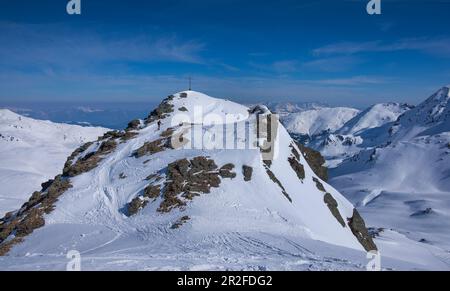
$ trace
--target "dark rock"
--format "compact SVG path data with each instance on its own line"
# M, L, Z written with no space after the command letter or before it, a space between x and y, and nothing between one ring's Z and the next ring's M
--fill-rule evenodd
M30 234L36 229L44 226L45 225L45 221L43 218L43 211L39 209L35 208L34 208L29 211L29 212L27 216L17 225L15 231L15 235L19 237L23 237Z
M326 190L321 182L315 177L313 177L313 181L315 182L317 189L323 192L326 192Z
M184 107L180 107L178 110L182 112L186 112L189 110L187 108L183 106Z
M253 168L249 166L245 165L244 164L242 168L244 179L244 181L251 181L252 178Z
M85 152L93 143L94 142L89 142L81 146L72 153L68 158L64 166L64 168L63 172L66 172L72 165L73 160L79 155Z
M50 180L41 184L41 187L43 192L47 190L46 189L55 181L51 179Z
M295 157L289 157L288 160L292 169L294 170L298 178L301 180L305 179L305 171L303 165L299 163Z
M328 169L324 166L323 166L326 162L324 158L320 153L320 152L314 150L299 143L296 143L298 147L302 153L308 164L316 175L321 179L324 181L328 181ZM299 158L296 159L300 160Z
M340 213L338 209L338 204L337 202L331 194L327 193L324 196L324 201L327 205L329 209L332 214L342 226L342 227L346 227L345 222Z
M236 177L236 173L232 172L233 168L234 170L235 165L230 163L231 164L227 164L221 167L219 171L219 175L223 178L230 178L232 179Z
M112 152L117 147L117 143L113 140L106 140L108 141L104 141L100 146L98 152L97 150L97 154L107 154Z
M154 185L148 185L144 190L144 194L143 196L150 199L155 199L160 196L161 187L160 185L152 186Z
M6 256L9 251L10 251L13 246L22 242L23 240L23 239L19 237L16 237L11 240L7 242L4 243L0 243L0 257L2 256ZM0 241L1 242L1 238Z
M121 142L125 142L134 138L139 135L139 133L130 131L127 131L122 134L120 138Z
M380 237L381 233L386 229L382 228L368 228L368 231L371 237L374 238Z
M182 217L175 222L171 227L171 229L177 229L179 228L184 224L190 220L190 217L188 216L184 216Z
M165 150L165 139L160 139L150 142L146 142L143 146L135 151L134 155L137 159L146 155L151 155Z
M72 165L73 158L69 158L65 166L63 171L63 175L69 177L74 177L87 172L97 167L98 163L103 160L103 156L112 152L117 147L117 143L112 139L102 142L97 152L93 152L86 155L82 158L79 159Z
M125 179L128 177L123 173L124 172L120 173L119 178L120 179Z
M127 206L128 217L129 216L131 216L137 214L139 210L145 207L148 202L149 201L144 200L139 197L135 197Z
M161 133L161 137L171 137L173 135L174 131L174 129L172 128L168 128L168 129L164 131Z
M272 161L270 160L264 160L263 163L264 163L266 167L270 168L272 164Z
M136 119L136 120L131 121L128 125L126 130L135 130L139 128L141 124L140 120Z
M157 120L160 120L165 118L171 113L175 110L173 110L174 106L168 102L174 99L172 98L175 98L171 95L166 99L162 101L156 109L151 112L149 116L145 119L145 124L149 124Z
M278 179L274 174L269 168L266 168L266 171L270 179L280 187L282 191L282 193L292 204L292 200L291 198L286 191L284 187Z
M363 219L360 215L358 211L354 209L352 218L348 218L348 224L352 232L357 239L367 252L374 250L377 251L377 246L376 246L365 225L365 223Z
M25 236L29 235L35 230L45 225L44 215L52 212L55 204L63 193L72 187L69 180L65 179L61 176L57 176L51 184L46 185L45 193L41 192L34 192L27 203L18 211L15 213L9 213L0 220L0 255L6 255L9 250L16 244L21 242ZM11 235L15 235L11 240L6 241Z
M414 217L419 217L429 215L435 212L433 210L432 208L426 208L425 210L421 210L414 213L409 216Z
M163 202L161 204L158 210L160 212L170 212L172 209L186 206L186 201L193 200L197 195L210 193L211 188L216 188L220 186L221 181L220 177L223 175L225 177L235 177L236 174L230 171L235 167L231 164L227 164L218 170L218 167L213 160L203 157L196 157L190 160L183 159L176 161L168 165L167 172L167 178L162 193Z
M185 92L181 93L180 94L180 98L187 98L188 96L189 95Z

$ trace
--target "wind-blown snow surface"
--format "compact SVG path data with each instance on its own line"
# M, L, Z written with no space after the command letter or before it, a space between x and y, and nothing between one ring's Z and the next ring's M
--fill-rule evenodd
M60 172L68 155L75 149L88 141L95 140L108 130L103 128L93 127L85 127L54 123L47 121L36 120L19 115L5 109L0 109L0 185L0 216L21 206L33 191L41 189L40 185Z
M376 129L377 138L372 147L364 149L332 170L330 183L342 192L357 206L370 226L380 228L379 237L376 241L382 252L386 248L391 249L396 245L397 258L405 255L419 257L424 253L430 253L447 265L446 270L450 264L450 96L448 87L444 87L416 107L407 111L396 120ZM405 254L401 249L408 250Z
M334 131L328 132L313 136L310 141L309 145L315 149L320 151L327 161L328 167L334 167L340 164L344 159L352 156L363 150L385 143L389 136L388 130L391 123L397 120L398 117L412 108L411 105L399 103L383 103L374 105L359 113L340 127Z
M45 217L45 226L36 230L10 251L8 256L0 258L0 269L64 269L67 262L65 255L70 249L81 252L83 269L210 270L230 269L237 270L251 270L364 269L367 262L365 252L347 225L341 225L324 202L324 194L313 180L315 175L300 154L299 161L304 167L305 175L301 180L287 161L292 155L292 148L299 151L286 131L281 125L274 137L279 151L276 157L269 166L263 162L259 148L241 149L249 134L244 125L248 124L252 133L255 129L256 114L250 114L248 108L231 102L213 98L197 92L187 91L187 99L176 93L170 102L175 111L162 120L162 127L159 131L155 121L137 130L138 136L121 143L92 170L70 179L73 187L60 196L53 212ZM127 216L125 209L129 202L140 195L149 182L146 178L156 173L166 180L167 165L180 159L207 156L219 166L232 163L237 176L231 179L222 178L220 188L211 188L211 193L195 197L184 206L162 214L157 210L164 197L160 196L151 201L135 215ZM144 143L159 139L162 132L173 126L186 137L203 136L203 141L217 146L207 149L196 144L175 150L170 149L137 158L134 154ZM345 220L352 216L354 208L338 191L319 179L325 189L336 200L338 213ZM406 258L394 259L387 257L383 259L385 268L408 269L424 269L426 265ZM232 126L233 130L226 133L228 139L234 137L239 150L219 147L223 141L212 137L223 128L224 123ZM245 181L241 170L244 165L253 167L251 181ZM175 230L171 226L183 216L189 216L190 220ZM287 193L268 176L267 167L273 173ZM180 124L177 118L180 112L192 121ZM99 147L95 142L76 160ZM215 123L208 125L205 120L215 113ZM433 258L426 257L437 265Z
M340 128L348 121L354 117L359 113L359 110L351 108L343 107L327 108L329 107L320 107L312 109L290 114L282 119L286 128L290 133L307 135L312 136L327 131L334 131Z

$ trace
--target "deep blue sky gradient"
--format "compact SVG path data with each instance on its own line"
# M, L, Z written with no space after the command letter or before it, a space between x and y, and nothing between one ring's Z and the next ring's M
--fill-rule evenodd
M450 84L450 2L445 0L382 0L382 15L369 16L364 8L369 0L280 0L276 1L234 0L185 1L179 0L150 1L130 0L82 0L82 16L70 16L65 13L66 0L0 0L0 100L4 102L132 102L155 101L168 94L187 88L187 76L192 76L195 89L216 96L247 103L262 101L317 101L337 105L360 107L383 101L403 101L417 103L442 86Z

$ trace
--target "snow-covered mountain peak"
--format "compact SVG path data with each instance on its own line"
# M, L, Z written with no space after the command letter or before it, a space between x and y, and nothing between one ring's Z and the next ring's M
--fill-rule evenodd
M216 123L231 123L246 119L248 116L248 107L226 100L212 97L200 92L194 91L183 91L169 96L169 102L174 108L174 112L172 116L176 115L182 119L188 117L192 123L214 122Z
M393 140L409 139L419 135L430 135L442 132L450 131L450 89L447 87L443 87L423 102L411 110L400 116L393 126L390 129L390 134Z
M413 106L403 103L395 103L391 102L389 103L382 103L373 105L367 109L361 112L342 126L337 132L338 133L344 135L352 134L356 134L361 131L381 126L384 124L395 121L401 115L407 111L413 108Z
M311 136L323 133L325 131L334 131L342 127L346 122L350 120L358 114L360 110L344 107L326 108L328 107L321 107L314 109L307 110L297 113L289 114L283 118L283 123L291 133L307 135Z
M0 222L0 253L10 251L16 255L32 252L51 255L62 252L67 246L77 244L80 252L91 250L94 245L107 245L106 249L98 248L96 254L110 257L111 253L131 252L135 256L141 253L172 253L175 258L184 253L186 245L200 245L212 253L229 244L244 248L253 248L251 237L263 233L269 237L282 237L287 235L295 240L319 240L330 244L358 250L372 250L376 248L359 213L341 194L319 177L308 164L308 159L274 115L264 107L249 108L230 101L214 98L198 92L184 91L169 96L144 120L133 120L125 131L107 133L95 142L88 143L76 150L68 159L62 173L33 195L21 209L6 216ZM43 239L61 227L65 229L50 241ZM266 240L262 244L272 244Z
M21 118L21 116L13 112L8 109L0 109L0 120L16 120L20 118Z

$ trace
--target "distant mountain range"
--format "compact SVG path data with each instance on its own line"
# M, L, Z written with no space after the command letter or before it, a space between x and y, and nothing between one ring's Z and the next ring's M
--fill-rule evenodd
M405 247L411 256L417 255L417 261L427 261L419 253L428 252L443 262L440 268L447 268L450 264L450 109L450 90L448 86L442 88L417 106L395 103L376 104L354 116L338 128L311 135L302 139L311 147L321 152L330 167L330 184L337 188L351 201L355 204L374 229L376 240L384 252L400 258L404 253L391 249L391 240ZM335 122L328 124L321 124L322 128L334 128ZM292 118L284 118L288 129ZM314 112L321 110L315 107ZM427 264L434 265L428 260Z
M128 122L132 119L138 117L143 118L147 113L148 109L156 106L156 102L140 103L107 103L83 104L69 104L54 102L53 103L21 104L4 104L0 103L0 108L8 109L20 115L40 120L49 120L58 123L72 124L86 126L96 126L115 129L121 129L127 126Z

